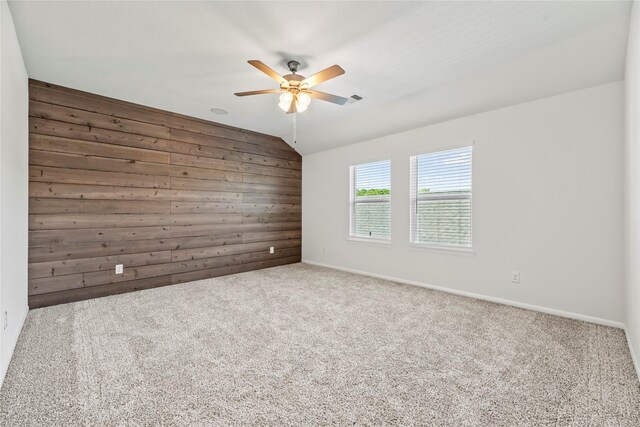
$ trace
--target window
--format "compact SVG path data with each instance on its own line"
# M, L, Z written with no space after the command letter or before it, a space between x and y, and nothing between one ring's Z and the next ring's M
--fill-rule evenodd
M410 203L411 243L435 246L470 248L472 243L472 146L465 147L430 153L410 157L411 174L410 181Z
M390 160L350 166L350 237L386 240L390 240L390 199L391 195L390 176Z

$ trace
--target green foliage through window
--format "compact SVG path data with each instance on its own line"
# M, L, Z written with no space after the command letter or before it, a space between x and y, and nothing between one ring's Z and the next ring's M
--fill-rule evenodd
M361 189L357 190L356 196L370 196L385 195L389 195L390 193L390 189Z

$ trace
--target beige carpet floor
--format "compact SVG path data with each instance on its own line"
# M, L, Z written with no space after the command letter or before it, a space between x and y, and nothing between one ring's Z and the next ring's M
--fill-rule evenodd
M444 293L301 264L292 265L35 310L29 314L0 396L0 426L13 426L300 425L559 426L640 426L640 390L623 331Z

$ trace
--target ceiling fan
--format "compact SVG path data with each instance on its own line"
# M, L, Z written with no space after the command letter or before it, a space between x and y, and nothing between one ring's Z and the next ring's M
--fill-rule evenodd
M296 61L289 61L287 64L291 73L284 76L280 75L272 69L260 61L256 60L250 60L247 62L279 83L281 89L270 89L235 93L236 96L244 96L274 93L281 93L279 107L288 114L293 113L302 112L306 110L312 98L343 105L349 100L346 98L310 89L313 87L326 81L346 73L340 66L334 65L319 72L307 78L297 73L300 63Z

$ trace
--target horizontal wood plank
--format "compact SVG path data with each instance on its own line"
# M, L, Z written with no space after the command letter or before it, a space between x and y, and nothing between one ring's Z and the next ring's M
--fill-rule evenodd
M192 260L201 258L205 258L250 252L262 251L267 253L270 247L279 248L301 247L301 240L297 239L288 239L284 240L250 243L246 243L234 245L225 245L210 247L187 249L181 249L172 251L172 260L177 261Z
M178 165L161 164L125 159L68 153L37 150L30 150L30 165L37 165L61 168L125 173L141 175L175 177L188 177L200 179L209 179L241 183L243 179L242 173L230 171L221 171ZM129 186L135 186L137 180L131 178Z
M171 262L171 251L163 251L161 252L152 252L136 254L129 254L117 256L96 257L92 258L85 258L37 263L31 263L29 266L29 278L31 279L62 276L87 272L113 270L115 264L124 264L128 267L154 264L167 263Z
M171 164L221 171L237 172L241 173L245 171L245 167L243 163L239 161L216 159L218 158L204 157L194 155L175 153L171 153Z
M185 213L216 214L242 214L244 211L244 205L240 203L231 204L227 203L207 202L188 202L176 201L171 204L171 212L176 214Z
M115 172L110 172L95 170L73 169L31 165L29 168L29 179L33 182L65 183L72 184L101 185L106 185L145 188L170 188L170 177L162 176L144 175Z
M256 165L261 166L265 166L277 168L290 169L301 171L302 169L302 163L301 159L297 160L291 160L275 158L252 153L243 153L241 157L242 162Z
M222 230L220 234L212 235L200 235L134 240L128 240L100 241L68 244L64 245L54 244L30 247L29 256L29 262L43 262L91 257L95 257L152 252L155 251L176 250L183 248L205 247L210 246L237 244L242 243L242 234Z
M171 140L186 142L203 146L222 148L243 153L250 152L263 156L298 161L300 156L293 150L282 150L278 148L270 148L229 139L225 139L208 135L177 129L171 129Z
M170 153L140 148L136 148L111 144L100 142L88 141L45 135L32 134L30 137L30 148L36 150L65 153L70 154L79 154L83 156L91 156L113 158L147 162L152 163L170 164Z
M106 186L31 182L29 186L30 197L43 198L48 197L52 198L75 199L114 200L166 201L204 201L230 203L237 203L241 201L242 193L186 190L135 188L112 186Z
M147 226L145 227L129 227L107 228L88 228L84 229L76 228L71 231L67 229L39 230L31 230L29 233L29 244L31 247L44 246L59 246L72 245L80 243L98 243L120 241L128 241L158 239L171 237L170 226Z
M73 199L43 198L33 197L29 199L29 214L59 214L63 213L72 214L90 214L88 213L100 214L104 213L111 214L167 214L171 212L171 202L167 201L105 200Z
M30 80L29 99L53 105L58 105L72 108L79 111L86 111L139 121L145 123L149 123L161 126L170 127L170 123L171 115L166 112L147 107L72 89L34 80Z
M29 117L30 140L37 135L45 135L64 138L103 143L113 145L118 145L128 147L134 147L153 150L160 150L164 152L170 152L169 140L153 137L138 135L98 128L92 128L88 126L73 124L34 117Z
M170 138L170 128L166 127L134 120L81 110L73 108L31 100L29 106L29 116L34 117L87 126L91 128L100 128L118 131L133 134L143 135L161 138Z
M170 214L166 215L158 214L77 214L72 216L65 214L44 214L40 215L29 215L29 230L52 230L98 228L119 228L134 227L157 226L215 224L241 224L244 218L239 214L213 214L209 215L191 214Z

